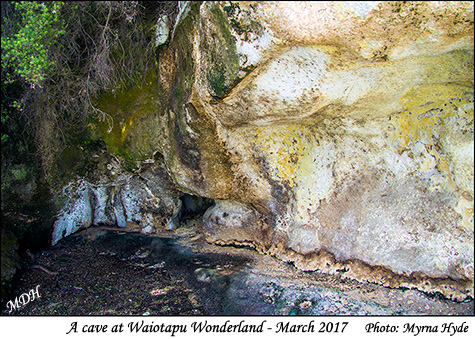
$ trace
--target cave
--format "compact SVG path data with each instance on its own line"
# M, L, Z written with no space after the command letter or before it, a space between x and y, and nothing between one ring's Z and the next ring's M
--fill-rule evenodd
M189 194L185 193L180 198L182 202L182 206L179 217L180 221L185 221L191 219L199 218L203 216L207 209L211 207L215 204L214 200L207 198L196 196Z
M61 13L72 22L80 18L90 26L62 31L60 19L51 23L57 30L58 49L49 49L50 56L71 58L49 65L44 75L25 78L25 69L5 88L6 118L2 122L2 190L2 315L182 315L197 316L220 315L382 316L401 315L474 315L474 305L473 72L473 2L406 1L318 2L207 2L102 2L83 5L81 15L70 1ZM24 5L2 4L2 18L19 18L39 12L21 12ZM38 286L42 297L23 304L14 301ZM1 27L14 40L21 25L9 25L9 19Z

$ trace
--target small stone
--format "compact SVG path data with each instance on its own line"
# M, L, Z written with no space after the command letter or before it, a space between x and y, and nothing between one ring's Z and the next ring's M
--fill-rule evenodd
M146 267L148 268L151 269L156 269L163 268L165 266L165 262L161 262L156 264Z
M143 228L143 233L148 234L154 233L155 231L155 229L154 228L150 226L145 226L147 227Z
M473 201L473 197L468 191L464 191L462 194L463 198L469 201Z
M310 301L303 301L303 302L299 304L299 307L303 309L306 309L312 306L312 302Z
M204 268L197 268L194 272L198 281L204 282L208 282L210 281L213 274L212 270Z

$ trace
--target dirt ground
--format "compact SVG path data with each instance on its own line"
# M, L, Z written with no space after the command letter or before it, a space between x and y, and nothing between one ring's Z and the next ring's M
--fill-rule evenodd
M474 300L459 303L413 290L391 289L372 284L365 284L316 273L298 271L293 266L245 248L223 247L212 246L204 241L196 230L196 225L191 222L172 233L164 231L154 236L147 236L137 232L125 232L118 228L91 227L60 241L56 246L26 256L23 267L15 282L15 286L10 300L38 287L39 297L16 309L2 305L1 315L474 315Z

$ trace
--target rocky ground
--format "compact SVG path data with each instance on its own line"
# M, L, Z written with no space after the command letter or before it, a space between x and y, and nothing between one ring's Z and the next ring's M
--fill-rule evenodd
M146 236L137 232L116 228L92 227L62 240L54 247L26 256L22 271L16 279L12 299L39 286L40 297L9 313L10 309L3 302L1 315L251 315L474 315L474 300L460 303L412 290L391 289L376 285L341 280L338 276L329 276L312 272L302 272L269 256L264 256L246 248L218 247L207 244L198 233L199 222L195 220L187 223L173 233L163 232L154 236Z

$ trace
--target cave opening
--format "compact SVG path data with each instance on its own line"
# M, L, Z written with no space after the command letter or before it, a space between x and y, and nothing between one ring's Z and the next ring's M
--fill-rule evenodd
M207 198L185 193L181 197L182 205L179 217L180 222L184 222L188 221L192 219L202 218L207 209L215 205L215 200Z

